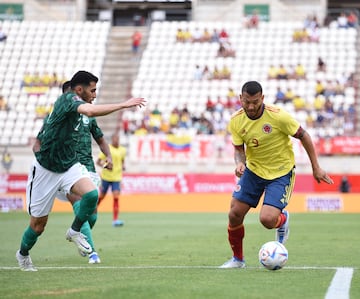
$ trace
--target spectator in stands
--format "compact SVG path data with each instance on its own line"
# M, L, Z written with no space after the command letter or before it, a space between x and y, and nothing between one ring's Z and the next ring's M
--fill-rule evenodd
M347 24L349 28L354 28L358 27L358 18L357 14L353 11L351 11L347 16Z
M280 64L280 65L277 71L277 79L284 80L288 79L288 72L286 68L285 68L283 64Z
M51 87L52 86L52 82L51 82L52 80L51 75L46 71L41 75L40 79L41 77L41 86L47 86Z
M238 104L239 99L238 95L237 95L232 87L229 87L226 95L227 101L226 108L230 109L235 108Z
M334 89L334 94L337 95L345 95L345 90L344 86L339 80L335 80Z
M316 81L315 90L315 96L322 95L326 94L325 93L325 86L322 81L318 80Z
M278 104L278 103L282 104L285 103L285 94L278 85L277 90L277 91L275 95L275 99L274 104Z
M197 131L197 134L213 134L214 132L214 130L212 122L207 119L204 114L205 113L202 113L195 127Z
M305 99L298 94L296 94L293 99L293 104L295 111L299 111L307 109L306 108L306 103Z
M53 72L51 76L51 87L60 87L63 83L58 76L57 72Z
M332 80L328 79L330 80L327 80L325 85L323 86L325 87L324 91L323 95L324 93L325 98L327 98L331 97L335 95L335 87L332 81Z
M2 41L6 41L7 37L7 36L2 30L0 26L0 43Z
M178 125L178 124L180 117L180 113L178 109L179 108L174 108L171 112L169 118L169 122L170 128L171 130L175 129Z
M224 43L224 42L228 42L229 40L229 35L227 31L226 32L225 28L222 28L219 34L219 42Z
M339 192L343 193L347 193L351 192L351 186L349 181L347 177L348 176L343 176L340 183L339 188Z
M293 41L294 42L308 42L310 39L309 34L307 30L307 28L301 28L303 29L298 29L293 32L293 37L292 35Z
M315 110L315 111L319 112L323 110L324 109L325 101L325 97L321 94L320 94L316 96L313 102L313 106Z
M215 103L212 101L211 96L209 96L207 97L206 106L206 110L210 112L213 112L215 108Z
M221 79L221 72L217 66L215 66L213 71L212 74L212 79L217 80Z
M294 77L296 79L306 79L306 71L304 66L300 63L298 63L295 68L295 72Z
M318 26L315 27L307 30L309 30L309 41L311 42L318 43L320 40L320 30Z
M185 35L184 31L180 28L177 29L176 37L176 41L179 42L183 42L181 43L185 42Z
M284 104L288 103L292 103L295 96L295 94L290 86L289 88L288 86L286 93L285 92Z
M138 54L142 39L142 35L140 31L137 30L133 33L132 38L132 51L134 55L136 55Z
M343 12L341 13L340 14L337 19L338 28L348 28L348 22L346 14Z
M273 65L270 65L269 69L268 70L268 79L277 79L278 73L278 68Z
M231 71L228 67L227 65L223 65L222 69L220 71L220 79L226 80L230 80L231 78Z
M211 42L212 36L208 29L209 28L204 28L202 36L202 42Z
M218 47L217 57L235 57L235 52L232 48L230 44L231 43L225 42L223 43L219 43L219 49Z
M0 94L0 110L3 111L9 111L10 109L10 108L8 104L3 95Z
M320 57L318 57L317 66L317 71L320 72L326 72L326 64L322 58Z
M196 64L193 77L194 80L202 80L203 76L203 72L198 64L197 66Z
M6 146L2 155L2 165L4 169L6 174L10 173L10 170L12 166L13 160L13 159L10 152L8 150Z
M29 71L25 72L25 73L23 77L23 81L22 79L21 86L24 87L33 86L33 77Z
M317 27L321 27L320 26L318 19L316 15L312 16L308 16L304 21L304 28L307 28L311 30Z
M220 38L218 30L216 29L217 28L213 29L213 32L211 36L211 42L215 42L216 43L220 42Z
M257 10L253 10L252 14L247 16L246 19L245 24L246 28L250 29L255 28L253 29L257 29L259 24L259 16Z
M192 33L191 35L192 37L192 42L202 42L202 35L203 37L202 33L198 27L196 27Z
M334 118L335 114L335 112L334 107L332 102L329 98L325 98L324 108L324 112L326 117L328 120L332 120Z
M202 71L202 79L204 79L208 80L212 79L212 74L210 70L209 69L208 65L205 65Z
M215 109L214 109L216 112L223 113L224 109L225 109L225 105L220 95L219 97L218 95L217 100L215 105Z
M186 28L184 31L184 42L191 42L192 40L192 35L189 29L190 28Z

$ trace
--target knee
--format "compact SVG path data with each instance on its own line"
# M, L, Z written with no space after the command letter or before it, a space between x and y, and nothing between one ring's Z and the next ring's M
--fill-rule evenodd
M39 236L44 232L46 224L42 223L35 223L37 224L32 224L31 227L34 232Z
M260 221L263 226L268 229L271 229L275 227L277 221L277 217L272 216L274 215L268 214L261 214L260 217Z
M228 215L229 223L230 226L237 226L243 223L243 218L238 212L233 209L231 209Z
M98 199L98 191L95 189L83 195L82 199L85 200L87 200L91 205L95 205L96 206Z

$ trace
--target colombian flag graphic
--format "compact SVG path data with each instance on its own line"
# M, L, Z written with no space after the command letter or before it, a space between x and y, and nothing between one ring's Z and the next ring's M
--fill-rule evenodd
M191 149L191 143L192 139L191 136L180 136L171 134L166 136L165 147L166 150L180 152L189 152Z

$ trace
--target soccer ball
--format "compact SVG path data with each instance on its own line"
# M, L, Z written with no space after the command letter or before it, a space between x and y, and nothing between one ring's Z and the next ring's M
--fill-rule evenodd
M284 245L277 241L271 241L262 245L262 246L259 251L259 261L266 269L271 270L278 270L284 267L284 266L287 262L288 258L288 251Z

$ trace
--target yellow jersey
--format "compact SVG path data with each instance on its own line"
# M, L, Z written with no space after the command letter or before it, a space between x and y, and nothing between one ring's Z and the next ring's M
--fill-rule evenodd
M253 120L248 118L243 108L233 114L229 123L228 129L231 134L234 146L245 145L246 157L246 166L253 172L260 177L269 180L280 177L288 173L295 166L295 159L292 144L290 137L296 134L300 125L289 113L278 107L274 106L264 105L264 109L262 115L257 119Z
M117 148L110 144L109 145L110 151L112 158L113 165L113 169L111 170L105 168L103 169L102 170L100 175L102 180L104 180L110 182L118 182L122 180L123 170L123 163L125 159L126 153L126 148L122 146L117 147ZM104 160L107 158L104 154L105 153L100 152L99 157L99 159Z

